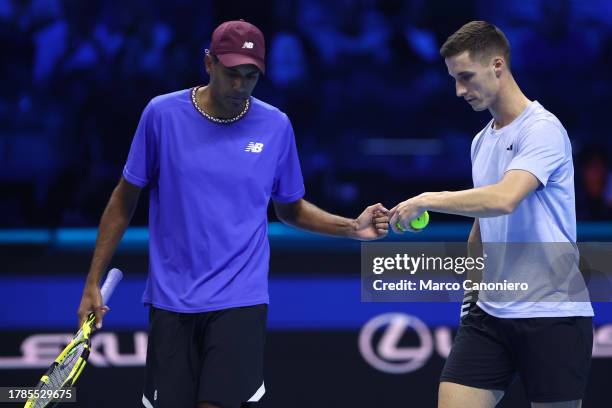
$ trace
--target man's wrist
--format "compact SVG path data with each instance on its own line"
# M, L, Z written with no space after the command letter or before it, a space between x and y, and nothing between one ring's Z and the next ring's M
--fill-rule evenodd
M358 239L359 238L358 233L358 223L357 219L349 219L349 221L346 236L348 238L354 239Z
M99 272L96 267L96 269L90 269L86 277L86 283L85 281L86 286L99 286L100 284L102 273Z
M419 213L420 214L421 214L426 211L431 210L432 210L432 202L431 198L433 193L424 193L417 197L416 205Z

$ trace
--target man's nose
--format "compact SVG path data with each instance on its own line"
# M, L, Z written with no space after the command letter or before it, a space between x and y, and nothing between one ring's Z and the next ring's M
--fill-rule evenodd
M466 95L467 91L466 87L465 87L458 82L455 83L456 87L456 96L459 97L463 97Z
M236 91L242 92L244 90L245 80L244 78L240 77L238 78L234 78L232 84L232 88Z

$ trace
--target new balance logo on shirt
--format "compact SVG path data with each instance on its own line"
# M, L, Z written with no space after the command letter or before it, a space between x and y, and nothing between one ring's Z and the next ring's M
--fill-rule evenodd
M513 149L513 144L510 145L510 146L505 149L508 151L512 151Z
M261 153L264 146L264 144L263 143L249 142L249 143L245 149L245 152L260 153Z
M245 49L252 49L254 48L254 44L253 42L245 41L242 47L243 49L247 48Z

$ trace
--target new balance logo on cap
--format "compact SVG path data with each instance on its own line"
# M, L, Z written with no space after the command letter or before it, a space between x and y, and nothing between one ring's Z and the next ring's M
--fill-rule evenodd
M260 153L262 152L264 145L265 144L261 143L249 142L249 143L245 149L245 152Z
M229 67L234 67L239 65L252 64L256 66L265 75L265 42L263 34L256 26L242 20L224 22L216 28L212 35L209 52L217 57L224 66Z

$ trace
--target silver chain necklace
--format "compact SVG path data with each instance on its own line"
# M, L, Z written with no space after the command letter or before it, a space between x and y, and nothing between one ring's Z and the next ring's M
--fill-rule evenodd
M196 99L196 95L197 91L202 86L197 86L192 89L191 96L192 102L195 108L207 119L215 123L224 124L228 124L233 123L241 119L247 112L250 106L250 100L247 98L244 109L236 116L232 118L226 119L218 118L211 115L205 112L198 104Z

